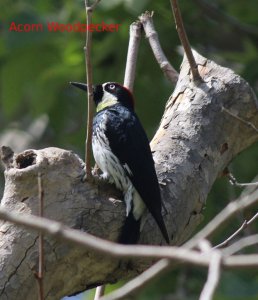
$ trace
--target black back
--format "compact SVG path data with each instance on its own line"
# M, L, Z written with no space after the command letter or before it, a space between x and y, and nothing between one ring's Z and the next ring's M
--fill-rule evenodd
M159 186L152 155L150 148L148 139L144 130L136 114L131 110L119 104L117 104L105 110L107 115L106 134L111 150L119 159L122 165L127 164L132 173L127 171L127 168L124 168L133 185L138 192L148 209L156 221L167 243L169 243L168 234L161 213L161 199Z

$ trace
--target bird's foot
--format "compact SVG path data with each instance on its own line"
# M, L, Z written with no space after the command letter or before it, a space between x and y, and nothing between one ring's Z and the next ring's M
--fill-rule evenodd
M116 206L120 205L121 202L124 202L122 200L113 198L110 197L109 200L111 202Z
M113 178L107 173L103 173L99 176L99 180L104 181L108 183L113 184L114 182Z
M97 167L97 169L96 166L92 169L92 176L94 181L97 182L104 182L112 184L114 183L113 179L109 174L105 172L101 174L100 173L101 170Z
M95 179L94 178L93 174L91 173L88 174L86 168L86 166L83 167L85 168L83 168L81 173L79 177L80 177L82 183L83 182L94 182Z

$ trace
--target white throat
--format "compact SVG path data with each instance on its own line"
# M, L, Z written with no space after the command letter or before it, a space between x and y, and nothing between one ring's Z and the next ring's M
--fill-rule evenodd
M117 98L113 95L110 93L106 91L105 90L101 101L99 104L98 104L96 109L97 111L98 112L108 107L118 103Z

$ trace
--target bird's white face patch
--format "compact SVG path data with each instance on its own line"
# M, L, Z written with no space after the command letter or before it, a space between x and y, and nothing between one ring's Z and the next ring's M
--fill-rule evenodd
M103 91L103 95L101 101L96 108L97 112L103 109L118 103L117 97L112 94L109 92L105 90L105 86L110 83L105 83L102 85Z
M108 92L104 90L103 92L104 92L101 102L102 103L106 103L111 100L117 102L117 97Z

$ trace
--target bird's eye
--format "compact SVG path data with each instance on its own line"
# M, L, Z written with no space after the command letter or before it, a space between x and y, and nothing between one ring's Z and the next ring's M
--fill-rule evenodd
M115 85L114 84L110 84L109 87L112 91L113 90L115 89Z

